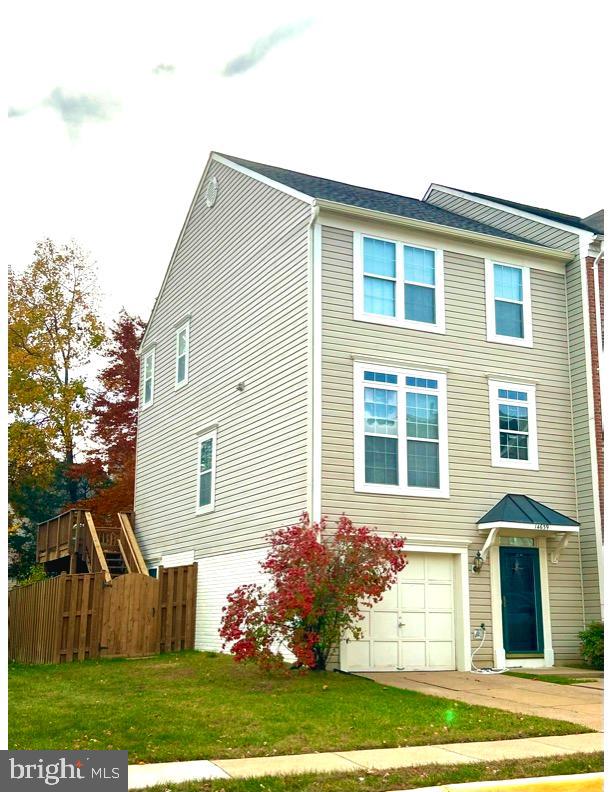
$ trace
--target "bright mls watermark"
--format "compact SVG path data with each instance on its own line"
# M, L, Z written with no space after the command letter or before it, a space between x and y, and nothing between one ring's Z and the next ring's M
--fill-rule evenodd
M128 785L128 751L27 751L2 751L2 779L1 788L23 792L27 792L52 788L59 792L64 789L93 788L102 792L124 792Z

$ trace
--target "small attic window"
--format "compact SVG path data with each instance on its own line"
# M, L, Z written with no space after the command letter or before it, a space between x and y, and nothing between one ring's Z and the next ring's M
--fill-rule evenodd
M204 193L205 203L208 208L212 208L215 204L218 192L218 182L217 178L213 175L207 182L204 189Z

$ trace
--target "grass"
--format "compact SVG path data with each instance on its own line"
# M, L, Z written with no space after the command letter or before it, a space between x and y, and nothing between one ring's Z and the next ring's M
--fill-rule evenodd
M237 665L230 657L208 653L187 652L137 660L101 660L50 666L9 666L9 749L128 749L130 763L213 758L226 758L513 738L585 732L590 730L578 725L457 702L381 685L363 678L337 673L278 673L268 676L251 666Z
M561 675L547 674L533 674L521 672L505 672L505 675L526 679L564 685L573 685L581 683L596 681L597 678L570 677Z
M365 771L361 773L288 776L190 782L178 784L165 784L150 788L147 792L164 792L168 790L174 792L353 792L357 790L369 792L385 792L391 789L413 789L444 784L556 775L568 775L603 771L603 753L595 753L533 759L525 759L465 765L432 765L383 771Z

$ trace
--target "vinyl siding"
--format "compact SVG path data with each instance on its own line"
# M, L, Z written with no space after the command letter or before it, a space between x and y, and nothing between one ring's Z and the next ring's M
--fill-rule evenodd
M452 544L452 537L470 540L469 559L481 548L485 537L477 531L476 522L507 492L525 493L575 518L576 498L571 424L571 406L567 340L565 274L533 268L531 276L534 341L532 349L486 342L484 258L453 252L451 244L438 239L439 247L444 247L446 334L441 335L353 320L353 240L351 231L325 224L322 236L323 303L322 312L322 512L336 518L343 511L356 521L409 535L439 535L441 544ZM450 499L365 494L354 491L353 446L353 366L356 359L448 373ZM540 470L530 471L491 467L491 461L487 375L536 382ZM558 565L549 564L553 645L558 659L577 657L577 631L583 627L582 596L578 539L572 538ZM488 563L479 575L470 572L471 627L483 621L490 628L492 611ZM394 239L398 233L381 225L379 236ZM490 629L485 650L492 661Z
M198 195L148 329L143 351L155 346L155 383L153 404L140 411L138 428L135 507L137 536L145 558L152 561L166 554L193 550L197 561L211 555L263 547L265 535L273 528L294 521L306 505L307 490L308 378L308 245L310 209L307 204L213 161L208 175L219 178L218 198L212 210L206 207L202 194ZM196 515L198 433L215 426L217 430L215 507L212 513ZM175 390L175 335L177 326L190 316L189 382ZM236 387L244 382L242 393Z
M570 251L577 249L577 235L568 231L561 229L520 216L509 211L505 211L438 190L433 189L428 198L428 202L445 209L511 233L516 234L539 244Z
M577 511L581 526L580 535L586 622L601 618L601 596L599 583L598 544L600 528L596 519L593 483L598 478L595 474L596 458L590 435L588 398L589 376L586 359L588 339L585 335L584 312L588 309L583 300L582 281L586 276L580 255L578 234L516 215L511 212L483 205L475 201L452 195L441 190L432 190L428 200L441 207L520 235L535 242L573 251L577 256L567 267L567 302L573 414L573 423L577 488Z

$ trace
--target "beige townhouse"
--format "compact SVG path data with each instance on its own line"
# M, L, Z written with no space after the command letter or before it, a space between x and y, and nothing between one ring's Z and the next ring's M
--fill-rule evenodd
M295 521L302 510L334 519L344 512L355 521L404 536L409 563L383 601L364 613L362 639L342 642L335 662L345 671L470 669L472 651L484 641L473 662L497 666L548 666L578 657L578 631L602 614L602 431L598 368L602 344L603 214L582 218L434 184L421 200L354 186L212 152L180 234L143 340L135 506L137 536L149 569L198 561L197 648L220 649L218 627L225 598L237 585L257 580L269 530Z

